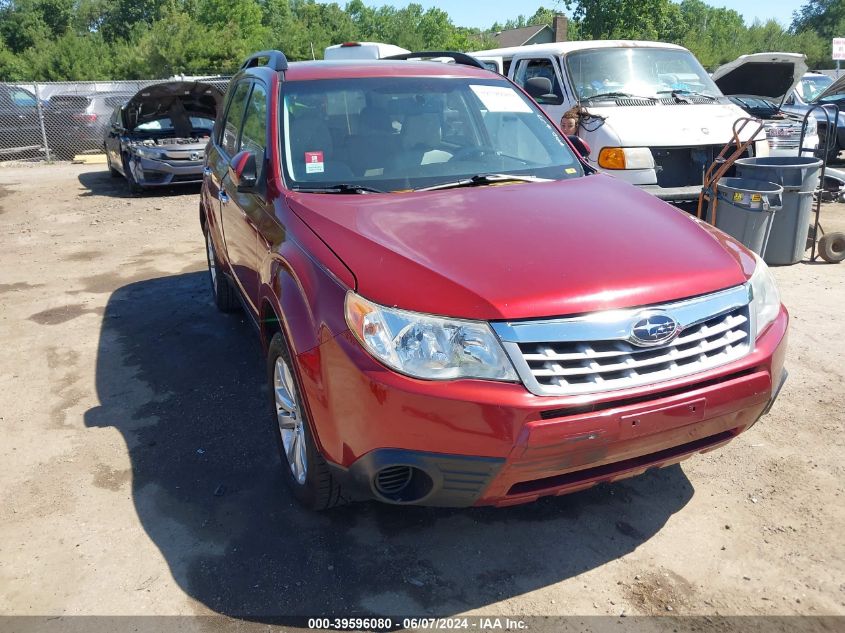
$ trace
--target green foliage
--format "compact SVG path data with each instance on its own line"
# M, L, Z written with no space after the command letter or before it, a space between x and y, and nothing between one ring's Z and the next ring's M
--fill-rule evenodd
M551 0L533 14L495 23L486 31L455 26L445 11L413 3L401 8L389 5L372 7L359 0L348 0L347 5L314 0L0 0L0 80L72 80L153 78L181 74L231 73L251 51L268 48L282 49L291 60L321 58L324 47L350 40L387 42L413 50L476 50L496 47L493 32L537 24L552 24L555 14L565 8L570 10L568 39L650 39L680 43L690 49L710 70L745 53L778 50L805 53L811 67L830 66L830 36L845 36L845 2L841 0L810 0L796 13L789 31L774 21L746 25L738 12L712 6L701 0Z
M800 33L808 31L813 31L823 39L829 40L835 37L845 37L845 3L841 0L811 0L794 14L791 29L794 33Z

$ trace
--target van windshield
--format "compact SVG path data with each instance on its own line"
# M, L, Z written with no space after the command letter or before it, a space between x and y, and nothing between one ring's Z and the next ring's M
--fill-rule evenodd
M578 98L584 101L604 95L655 98L677 94L689 93L714 98L723 95L697 60L689 51L677 49L637 47L591 49L573 52L566 56L566 61Z
M476 177L473 184L489 184L489 175L517 176L524 180L573 178L583 175L582 166L556 128L541 113L535 104L505 81L454 77L395 77L293 81L283 83L283 151L286 176L293 188L321 191L351 185L361 190L395 191L433 187Z

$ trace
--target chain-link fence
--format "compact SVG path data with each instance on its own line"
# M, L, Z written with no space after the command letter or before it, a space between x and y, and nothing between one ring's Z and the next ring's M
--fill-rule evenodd
M104 136L109 132L113 113L142 88L165 81L188 80L206 80L225 89L227 78L180 77L167 80L27 83L0 83L0 161L27 159L70 160L79 154L103 152Z

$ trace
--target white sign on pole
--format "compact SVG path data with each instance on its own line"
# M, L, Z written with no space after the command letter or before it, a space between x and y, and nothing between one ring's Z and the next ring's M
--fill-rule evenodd
M832 60L845 60L845 38L834 38L832 41Z

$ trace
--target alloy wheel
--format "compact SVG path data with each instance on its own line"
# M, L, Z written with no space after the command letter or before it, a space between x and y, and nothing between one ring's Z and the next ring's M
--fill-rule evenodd
M290 369L281 356L275 360L274 377L274 398L278 424L284 450L291 472L295 480L301 485L305 483L307 475L307 459L304 424L297 402L297 389Z

